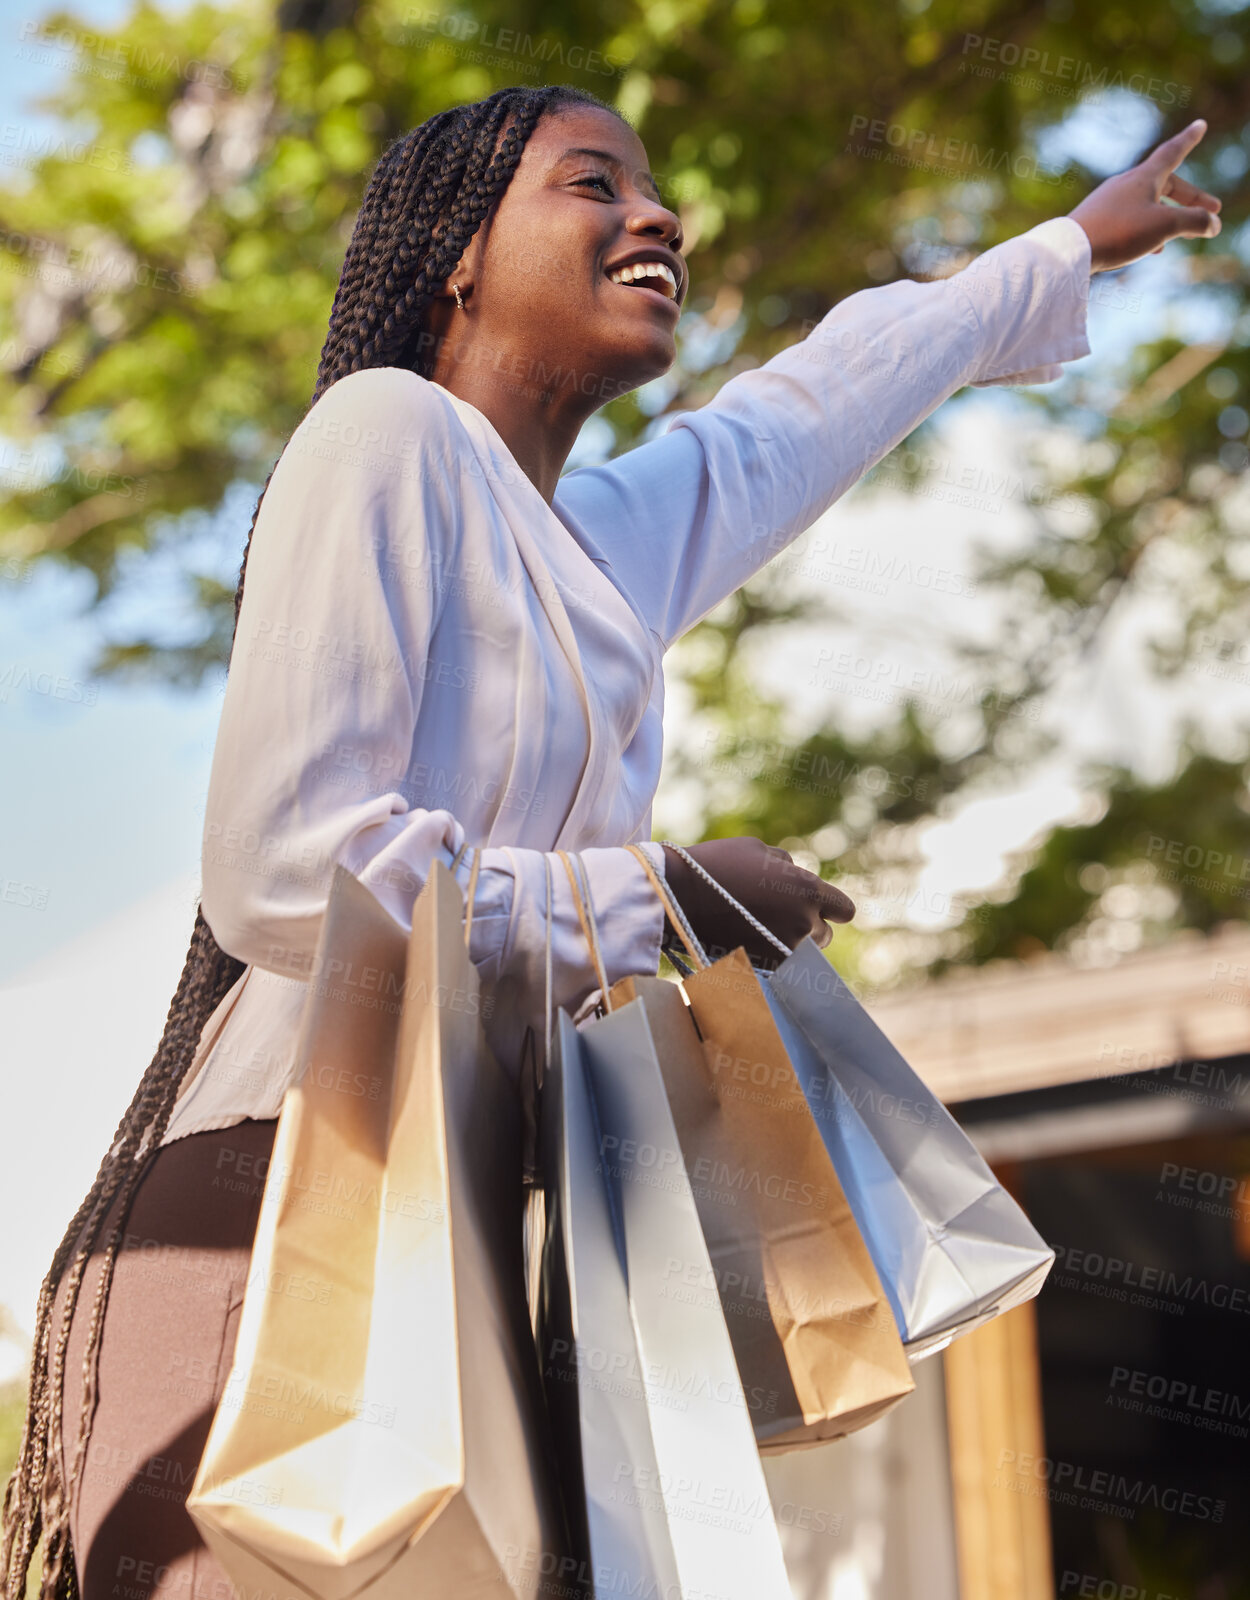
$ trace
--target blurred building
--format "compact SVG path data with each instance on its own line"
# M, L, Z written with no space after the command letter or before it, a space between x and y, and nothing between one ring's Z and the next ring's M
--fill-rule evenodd
M871 1006L874 1017L957 1117L1058 1256L1040 1297L916 1366L917 1392L864 1432L819 1449L769 1460L767 1470L796 1598L808 1600L1232 1600L1250 1593L1250 1054L1250 930L1231 928L1210 939L1187 935L1104 968L1079 968L1058 956L956 974Z

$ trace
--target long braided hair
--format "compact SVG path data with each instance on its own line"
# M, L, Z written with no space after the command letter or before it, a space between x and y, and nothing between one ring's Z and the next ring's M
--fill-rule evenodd
M44 1545L40 1600L77 1600L77 1581L69 1531L69 1507L82 1467L96 1395L98 1348L124 1217L148 1159L160 1143L207 1019L245 970L245 964L221 949L198 906L190 945L159 1046L123 1117L90 1190L70 1222L42 1285L37 1305L27 1411L17 1463L6 1487L3 1509L4 1600L23 1600L29 1565L42 1534ZM335 381L360 369L398 365L428 377L435 355L420 336L427 309L514 174L525 146L544 111L580 104L620 114L595 95L568 85L503 88L483 100L442 111L389 145L376 164L358 213L336 290L310 408ZM105 1217L116 1201L117 1215L102 1248L103 1264L83 1355L84 1387L75 1448L63 1476L55 1443L61 1425L65 1356L79 1289ZM249 551L271 470L257 503L245 549L233 608L236 633ZM59 1329L52 1329L53 1301L68 1267L65 1306Z

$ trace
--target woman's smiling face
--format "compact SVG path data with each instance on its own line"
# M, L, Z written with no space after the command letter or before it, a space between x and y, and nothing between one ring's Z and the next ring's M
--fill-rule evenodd
M675 330L689 284L679 218L660 201L641 141L629 126L613 114L594 107L566 105L545 113L531 134L514 175L494 213L471 242L452 282L468 279L473 293L457 332L475 345L474 359L490 359L505 380L548 390L553 371L598 405L667 371L676 357Z

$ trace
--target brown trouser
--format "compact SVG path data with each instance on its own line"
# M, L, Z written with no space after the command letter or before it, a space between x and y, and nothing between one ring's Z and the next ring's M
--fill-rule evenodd
M98 1399L89 1431L80 1487L71 1504L71 1533L82 1600L145 1600L154 1593L172 1600L232 1600L233 1590L184 1508L229 1371L277 1119L248 1120L224 1130L191 1134L157 1150L148 1159L123 1227L99 1348ZM73 1319L66 1361L62 1438L52 1441L64 1465L75 1449L82 1394L82 1355L102 1260L95 1252L88 1262ZM119 1209L115 1200L96 1247L98 1252ZM65 1284L55 1300L53 1328L60 1327Z

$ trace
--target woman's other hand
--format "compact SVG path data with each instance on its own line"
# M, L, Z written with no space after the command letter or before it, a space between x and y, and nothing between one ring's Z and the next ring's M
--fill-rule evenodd
M848 922L854 915L854 905L843 892L796 864L787 852L750 836L708 841L688 847L690 855L737 900L792 950L809 934L822 949L833 935L828 922ZM755 964L775 966L781 953L758 933L727 900L668 846L664 846L667 883L711 958L741 945Z
M1176 170L1205 135L1207 124L1200 119L1160 145L1134 167L1103 182L1068 215L1080 224L1091 241L1091 272L1110 270L1129 264L1148 253L1159 253L1170 239L1181 237L1213 237L1220 232L1220 200L1176 175Z

